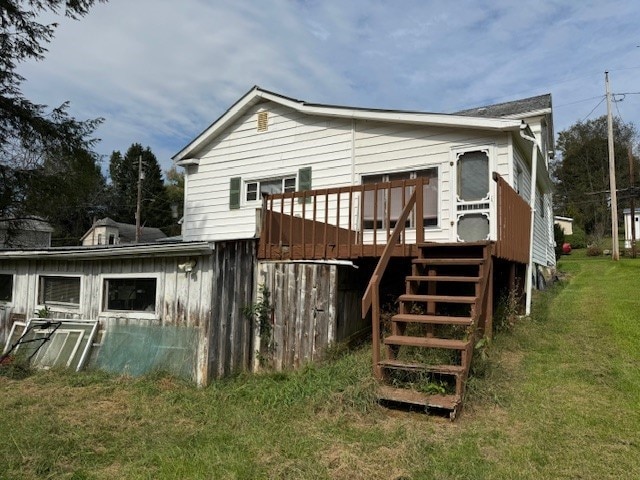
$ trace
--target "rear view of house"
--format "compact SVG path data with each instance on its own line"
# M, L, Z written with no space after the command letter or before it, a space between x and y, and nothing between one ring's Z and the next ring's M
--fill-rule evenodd
M158 244L110 245L109 240L67 251L0 252L0 278L6 278L8 303L0 323L0 333L8 330L6 311L28 316L47 303L46 282L72 282L78 299L50 303L54 317L99 319L103 339L95 342L96 358L109 365L117 364L105 348L119 339L129 339L126 352L144 353L144 336L154 335L163 352L171 352L170 329L177 330L181 351L193 349L186 368L201 385L220 376L267 363L276 368L291 368L320 358L329 345L373 330L373 372L381 380L380 398L448 409L455 413L461 401L476 339L491 334L492 305L500 293L510 290L528 291L542 270L554 266L553 220L548 162L554 144L550 95L450 114L367 109L308 103L254 87L174 157L175 164L186 169L182 241ZM428 395L411 388L418 378L438 387ZM386 302L395 308L388 325L381 325L380 312ZM100 235L96 227L87 237ZM265 319L251 315L260 310Z
M371 308L374 337L374 370L380 379L388 378L391 370L430 372L454 377L454 393L445 399L387 391L387 398L455 409L460 400L476 335L490 334L494 279L508 277L507 288L530 287L538 278L539 270L554 266L551 188L547 165L554 146L550 95L463 111L452 115L365 109L307 103L255 87L173 158L186 172L183 235L186 240L233 240L259 238L259 282L279 293L284 287L283 262L306 262L324 268L327 262L346 262L359 268L365 284L351 286L364 292L360 314L365 318ZM378 344L380 287L387 265L408 263L405 292L399 298L400 313L393 317L392 332L383 332L386 360L381 359ZM458 353L455 364L435 367L398 359L403 347L454 350ZM298 308L303 295L284 298L274 325L295 325L311 310ZM344 331L357 331L343 324L362 326L353 313L336 305L338 323ZM438 338L438 331L459 327L462 339Z

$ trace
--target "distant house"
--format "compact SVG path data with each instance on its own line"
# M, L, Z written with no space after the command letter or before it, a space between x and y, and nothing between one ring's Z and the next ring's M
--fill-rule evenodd
M81 239L82 245L86 246L97 245L109 245L128 244L135 243L136 237L136 226L131 224L117 222L107 217L95 222L92 226ZM141 227L139 242L144 243L153 242L167 237L160 229L151 227Z
M54 230L49 223L40 218L34 217L23 219L0 219L0 249L10 249L47 248L51 246L51 235Z
M565 235L573 235L573 228L572 230L573 223L573 218L560 216L554 216L554 223L560 226L563 231Z
M637 241L640 236L640 208L635 208L635 214L632 218L630 207L623 210L625 230L625 248L630 248L632 240L632 223L635 224L635 238Z

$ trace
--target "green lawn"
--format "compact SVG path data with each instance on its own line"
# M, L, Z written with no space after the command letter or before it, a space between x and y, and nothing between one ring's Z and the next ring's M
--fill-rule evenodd
M624 259L616 263L604 258L587 258L578 252L562 259L561 266L568 280L536 298L532 318L519 321L511 331L498 334L484 365L484 376L470 380L468 402L457 422L418 413L384 409L373 401L374 384L370 375L370 347L365 347L320 366L310 366L301 372L242 377L219 382L202 390L167 377L128 379L93 372L77 374L41 372L20 380L0 376L0 479L176 479L259 478L396 479L563 479L640 478L640 260Z

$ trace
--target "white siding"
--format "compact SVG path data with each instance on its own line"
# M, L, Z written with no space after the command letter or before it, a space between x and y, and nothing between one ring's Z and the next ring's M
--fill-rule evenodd
M312 185L314 189L351 184L351 151L352 137L350 120L311 117L294 112L278 104L266 103L252 108L205 150L198 167L190 167L188 171L188 197L185 201L185 215L183 227L184 240L215 240L249 238L254 237L256 230L256 209L261 207L260 202L245 202L245 186L247 181L286 176L297 176L299 168L312 166ZM242 177L241 209L232 210L229 206L229 182L232 177ZM269 111L269 126L266 132L257 132L257 112L262 110Z
M272 102L267 102L253 107L214 141L202 151L199 167L188 167L187 193L183 231L184 240L213 240L251 238L256 234L256 210L261 207L260 202L245 202L247 181L297 175L299 168L312 167L312 189L318 189L359 184L363 175L408 171L437 167L439 179L439 228L427 229L427 239L434 241L448 241L453 238L450 228L453 194L451 184L451 172L452 151L487 146L492 147L491 171L509 172L509 134L364 121L356 121L304 115ZM229 208L230 181L231 177L242 177L241 208L233 210ZM257 113L264 110L269 112L269 125L267 132L257 132ZM346 204L342 203L341 226L347 227ZM296 212L300 212L300 205L296 205ZM323 206L320 200L318 206L319 211Z
M432 167L438 167L439 185L439 228L425 229L425 240L449 242L455 238L451 228L451 222L455 220L456 210L453 204L455 197L455 186L451 184L453 180L452 163L455 159L455 151L489 147L494 158L490 158L490 171L502 170L509 164L508 135L503 133L487 133L473 130L451 129L371 122L358 122L356 133L355 175L357 180L363 175L417 170ZM495 188L491 181L491 189Z

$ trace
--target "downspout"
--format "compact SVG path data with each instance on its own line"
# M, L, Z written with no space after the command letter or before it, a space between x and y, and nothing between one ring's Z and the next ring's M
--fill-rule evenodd
M524 139L528 140L532 142L532 167L530 195L531 220L530 223L530 237L529 260L527 267L525 288L526 292L526 300L525 315L530 315L531 311L532 287L533 259L533 241L534 237L535 207L537 184L538 143L535 137L530 136L525 133L527 126L524 122L520 127L520 136Z

